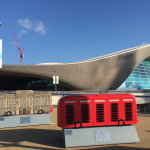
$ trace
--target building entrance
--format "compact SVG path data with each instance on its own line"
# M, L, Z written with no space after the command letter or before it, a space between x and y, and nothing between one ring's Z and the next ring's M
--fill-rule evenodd
M19 114L22 114L22 111L19 111Z
M26 109L23 109L23 114L26 114Z

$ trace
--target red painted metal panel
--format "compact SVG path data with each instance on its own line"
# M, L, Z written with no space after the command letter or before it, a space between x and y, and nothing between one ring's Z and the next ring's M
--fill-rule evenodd
M134 124L138 123L137 110L136 101L134 96L129 94L101 94L99 95L79 95L67 96L60 99L58 103L58 125L59 127L68 128L81 127L100 126L121 125Z

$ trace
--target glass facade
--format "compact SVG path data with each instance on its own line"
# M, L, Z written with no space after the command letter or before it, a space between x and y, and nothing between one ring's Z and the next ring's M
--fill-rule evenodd
M13 89L11 90L34 90L39 91L37 90L50 91L55 91L55 83L54 85L52 81L50 81L41 79L33 78L30 78L26 79L18 80L18 82L13 85ZM69 91L71 90L59 84L57 84L57 91Z
M139 66L135 68L135 69L123 83L117 90L135 90L146 89L150 89L150 62L148 61L142 61L139 65Z

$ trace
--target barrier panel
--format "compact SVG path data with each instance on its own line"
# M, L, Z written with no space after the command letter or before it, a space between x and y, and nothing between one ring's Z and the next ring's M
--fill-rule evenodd
M27 126L38 125L47 124L51 124L50 114L33 114L31 115L24 115L10 116L6 116L0 117L0 128L7 128L12 127Z
M64 144L66 148L69 147L89 146L96 145L102 145L113 144L132 143L140 143L135 127L132 125L129 126L119 126L111 127L113 126L101 127L82 128L77 129L73 128L74 129L70 128L68 129L62 128L62 137Z

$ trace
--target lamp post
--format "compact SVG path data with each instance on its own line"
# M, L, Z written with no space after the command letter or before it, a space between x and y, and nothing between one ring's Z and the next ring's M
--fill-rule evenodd
M56 74L56 70L54 73L55 79L55 91L57 91L56 79L56 75L55 72Z
M0 22L0 27L2 25Z

